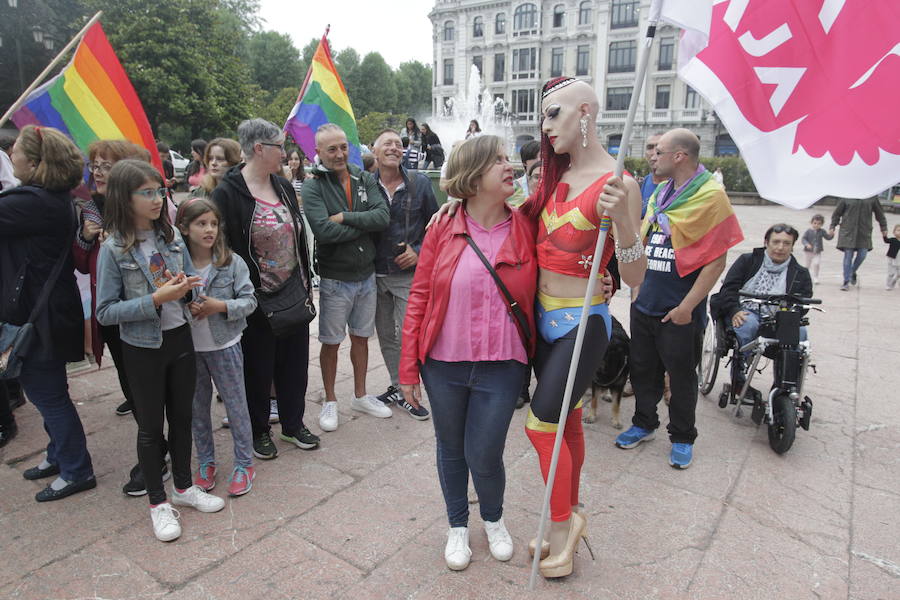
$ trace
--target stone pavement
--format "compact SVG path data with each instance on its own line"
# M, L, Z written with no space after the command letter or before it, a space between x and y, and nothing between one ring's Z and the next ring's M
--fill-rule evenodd
M254 490L211 515L182 510L183 536L169 545L153 539L146 500L123 496L120 489L134 460L135 423L112 412L121 399L112 365L72 376L69 383L87 432L98 481L98 489L55 503L38 505L32 497L45 484L22 480L22 470L39 462L46 436L31 404L17 410L20 436L0 452L0 599L103 598L253 599L258 598L560 598L573 599L718 598L737 599L802 598L870 600L900 598L900 447L900 354L897 309L900 290L884 291L884 245L876 238L876 248L861 269L860 286L840 293L840 254L829 243L816 292L828 313L812 315L811 333L819 372L808 379L815 410L811 432L799 431L793 448L781 457L769 450L765 430L716 407L719 386L698 404L698 437L693 467L683 472L668 467L666 436L627 452L616 448L606 404L597 423L585 426L587 454L581 485L595 561L582 545L572 577L539 583L537 595L526 591L530 565L525 543L534 535L543 492L535 455L523 433L524 411L516 412L506 448L507 486L505 519L517 545L512 561L500 564L490 557L475 504L471 521L472 565L462 573L447 570L442 554L447 524L435 470L432 426L397 412L387 421L354 414L342 399L340 429L323 435L322 448L308 453L279 443L281 454L275 461L260 461ZM796 212L775 206L737 206L747 239L729 258L760 243L767 225L786 219L803 232L814 210ZM306 424L316 432L321 386L318 359L311 362ZM375 341L370 350L369 391L380 392L388 382ZM229 430L215 431L220 462L226 473L231 467ZM353 389L346 347L342 352L338 384L341 399ZM611 306L620 320L628 313L624 293ZM632 415L631 399L624 401L623 421ZM318 345L313 336L310 353L317 358ZM222 477L215 493L225 494Z

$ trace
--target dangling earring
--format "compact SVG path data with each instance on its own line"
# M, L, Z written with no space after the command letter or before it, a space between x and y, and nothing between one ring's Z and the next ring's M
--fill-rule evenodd
M585 148L587 147L588 118L588 116L590 115L584 115L580 120L580 127L582 139L582 147Z

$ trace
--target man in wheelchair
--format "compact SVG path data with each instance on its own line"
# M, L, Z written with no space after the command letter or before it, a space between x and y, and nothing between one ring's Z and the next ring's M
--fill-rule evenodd
M740 256L730 268L720 289L710 300L710 313L714 319L720 320L732 329L740 347L745 345L757 337L761 320L775 312L776 307L758 304L740 297L739 291L745 290L760 294L791 294L803 297L812 297L812 281L809 271L798 263L791 253L800 233L791 226L783 223L771 226L765 233L764 239L765 245ZM743 378L745 357L735 353L735 371L740 382ZM801 341L806 339L806 328L802 327L800 333Z

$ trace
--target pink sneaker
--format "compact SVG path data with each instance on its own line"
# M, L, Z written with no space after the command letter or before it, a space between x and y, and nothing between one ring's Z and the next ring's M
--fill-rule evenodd
M255 477L255 470L253 466L247 467L235 467L231 477L228 492L230 496L238 496L246 494L251 490L253 481Z
M207 492L211 490L215 487L215 483L216 465L213 463L201 463L198 470L193 479L193 484Z

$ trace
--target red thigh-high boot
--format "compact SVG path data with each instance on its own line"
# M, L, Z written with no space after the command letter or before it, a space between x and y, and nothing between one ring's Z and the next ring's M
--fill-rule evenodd
M572 464L570 481L571 485L570 500L573 510L577 510L576 507L579 503L580 475L584 460L585 452L584 435L582 425L582 408L578 407L571 413L566 422L566 426L564 432L564 437L565 443L568 447Z

